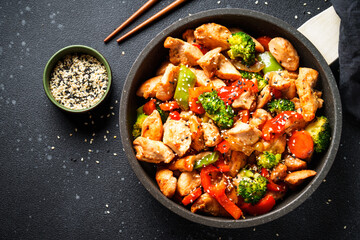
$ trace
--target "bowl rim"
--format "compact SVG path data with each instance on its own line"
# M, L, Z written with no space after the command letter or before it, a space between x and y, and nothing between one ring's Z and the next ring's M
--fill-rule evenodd
M67 112L74 113L83 113L92 110L102 103L109 94L111 88L112 82L112 75L111 68L108 62L104 56L100 52L95 49L88 46L82 45L70 45L65 47L64 47L59 50L52 55L46 64L43 73L43 84L44 90L47 96L52 103L59 108ZM100 61L105 67L107 72L108 80L106 92L98 102L92 106L88 108L82 109L71 109L66 107L60 103L56 101L51 92L49 87L50 77L48 77L48 71L50 75L53 69L58 61L68 54L78 53L82 53L81 49L89 52L82 52L85 54L91 55ZM65 51L69 51L68 53L64 54Z
M150 194L164 206L178 215L191 221L212 227L225 228L241 228L257 226L274 220L281 217L295 209L307 199L319 186L329 171L335 158L340 143L342 124L342 110L340 96L336 82L329 66L321 54L310 41L292 26L282 20L270 15L257 11L239 8L225 9L220 8L200 12L187 17L172 24L154 37L146 46L137 57L130 70L123 86L123 91L121 96L119 120L122 145L131 166L140 181ZM127 130L126 117L128 107L125 103L130 95L127 89L130 89L134 75L141 65L144 56L147 56L153 47L161 40L179 27L200 19L215 16L219 17L221 15L239 15L251 17L262 21L266 21L287 31L305 45L323 70L325 77L328 82L331 93L334 97L334 127L331 141L324 164L320 168L317 175L299 192L298 192L293 200L281 207L263 215L239 220L227 219L191 213L189 210L167 198L160 192L158 188L151 183L154 180L149 177L136 158L134 152L130 139L132 139Z

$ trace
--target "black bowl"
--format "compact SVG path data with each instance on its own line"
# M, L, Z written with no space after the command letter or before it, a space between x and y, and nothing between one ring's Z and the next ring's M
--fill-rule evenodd
M259 225L271 221L288 213L305 201L318 187L330 169L336 155L340 141L342 120L341 105L340 97L335 80L329 67L320 53L305 37L290 25L274 17L259 12L242 9L217 9L199 13L176 22L156 36L145 48L136 60L131 69L124 85L124 90L121 98L120 113L120 127L123 146L130 163L138 178L149 192L163 205L175 213L191 221L214 227L229 228L239 228ZM228 218L207 216L199 214L193 214L186 208L165 197L160 191L155 180L155 169L152 164L140 162L136 159L132 143L133 139L131 133L133 124L136 118L136 110L142 103L135 93L141 83L155 75L156 70L169 53L163 46L164 39L168 36L181 38L182 33L187 29L196 27L208 22L214 22L229 27L237 27L256 37L264 35L272 37L280 36L289 40L297 50L300 56L300 66L316 69L319 73L319 79L317 89L321 89L323 93L324 105L321 111L329 120L332 131L331 143L327 151L313 160L310 167L317 171L317 175L296 191L291 193L281 202L276 205L273 210L266 214L254 217L250 216L245 219L234 220Z

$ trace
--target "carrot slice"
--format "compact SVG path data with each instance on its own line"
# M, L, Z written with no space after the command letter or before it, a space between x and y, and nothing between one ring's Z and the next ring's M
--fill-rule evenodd
M296 156L297 157L302 159L306 159L310 157L313 152L314 148L314 144L311 136L308 132L304 131L295 131L289 139L288 145L290 152Z

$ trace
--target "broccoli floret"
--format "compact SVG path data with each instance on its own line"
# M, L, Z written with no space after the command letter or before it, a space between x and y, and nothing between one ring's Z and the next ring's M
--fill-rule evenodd
M295 109L295 104L289 100L285 99L276 99L268 103L268 109L271 113L275 113L278 114L284 111L294 111Z
M317 117L315 121L309 124L305 129L311 136L313 140L314 144L314 148L316 152L320 153L327 149L328 146L330 142L331 134L330 126L328 120L325 116L319 116L321 117Z
M239 71L242 77L243 78L248 79L250 80L255 78L257 80L258 86L258 90L261 91L267 84L268 86L268 81L262 77L259 73L252 72L248 72L243 70L241 70Z
M242 63L248 66L254 65L255 61L255 44L251 37L247 34L243 32L238 32L233 34L232 35L227 41L228 41L230 45L230 49L228 52L229 57L232 59L239 57L242 59Z
M169 113L165 111L162 110L159 105L162 103L158 101L156 103L156 110L158 111L161 118L163 124L165 123L169 115Z
M145 114L145 113L141 113L137 115L137 118L135 124L133 125L133 129L132 134L134 138L136 138L140 136L141 134L142 129L142 125L144 121L148 115Z
M234 121L233 119L235 114L233 109L229 106L226 106L222 99L218 96L216 91L212 91L214 92L206 92L200 95L198 98L208 116L222 129L229 128L233 125Z
M246 203L251 203L255 204L256 203L261 199L262 199L266 192L267 188L267 184L268 180L264 177L257 173L252 172L251 170L243 169L240 173L240 181L237 190L237 194L243 198Z
M270 152L267 152L265 151L257 157L257 165L264 168L270 169L274 167L280 162L281 158L281 154L274 154Z

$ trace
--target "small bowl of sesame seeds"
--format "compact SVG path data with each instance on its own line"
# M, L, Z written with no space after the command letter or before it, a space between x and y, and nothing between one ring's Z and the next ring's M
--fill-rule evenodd
M110 91L111 81L111 70L109 65L105 58L95 49L81 45L71 45L60 50L51 57L47 63L43 75L43 83L45 91L50 101L63 110L74 113L82 113L93 109L96 107L106 98Z

